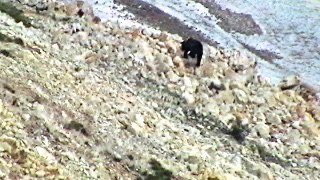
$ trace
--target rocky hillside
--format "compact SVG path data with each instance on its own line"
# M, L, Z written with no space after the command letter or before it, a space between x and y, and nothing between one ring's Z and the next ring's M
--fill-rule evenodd
M100 18L96 17L88 5L81 3L76 4L13 2L1 0L0 5L0 135L0 178L6 179L185 179L320 179L320 131L320 108L317 100L300 83L298 78L290 77L277 86L272 85L255 73L255 63L238 52L230 52L205 45L204 59L201 67L194 70L191 60L181 59L180 44L182 37L150 28L141 29L109 21L101 22Z

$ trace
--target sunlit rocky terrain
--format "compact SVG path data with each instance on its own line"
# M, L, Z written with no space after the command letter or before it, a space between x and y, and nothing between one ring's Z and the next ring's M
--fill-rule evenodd
M257 67L255 61L235 51L228 51L204 43L204 56L200 68L194 68L193 59L184 59L180 48L181 36L150 27L137 27L113 21L101 21L88 4L81 2L76 3L50 2L33 3L2 0L0 6L0 175L1 179L320 179L320 131L320 107L313 93L303 85L298 77L292 76L286 78L278 85L273 85L257 74Z

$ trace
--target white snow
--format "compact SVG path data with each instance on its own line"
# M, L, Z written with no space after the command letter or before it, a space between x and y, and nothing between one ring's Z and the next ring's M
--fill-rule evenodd
M247 36L238 34L234 34L233 37L242 41L258 49L265 49L279 53L284 58L274 62L283 69L299 75L308 83L316 88L320 88L320 74L318 73L320 69L320 1L316 0L250 0L241 1L235 0L218 0L217 2L222 6L237 12L246 13L250 13L255 21L264 27L265 34L258 37Z

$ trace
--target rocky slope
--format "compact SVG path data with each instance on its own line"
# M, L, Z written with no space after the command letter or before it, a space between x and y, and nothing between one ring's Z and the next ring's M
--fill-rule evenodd
M90 7L81 3L76 4L48 3L36 4L1 1L0 12L0 67L1 87L0 114L1 118L0 155L0 176L4 179L40 178L51 179L244 179L320 179L320 141L319 137L320 111L318 101L311 96L295 77L290 77L277 87L273 86L255 74L255 62L234 52L229 52L206 45L203 65L195 71L192 67L192 60L182 60L179 46L182 39L179 35L174 35L151 28L140 29L112 22L100 22L99 18L95 17ZM83 10L84 16L79 17L79 9Z

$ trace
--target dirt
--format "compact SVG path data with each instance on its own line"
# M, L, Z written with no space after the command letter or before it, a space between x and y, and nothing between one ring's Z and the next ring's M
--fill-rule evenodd
M248 50L252 53L265 60L271 63L272 63L273 60L278 59L282 59L282 57L273 52L266 50L258 50L253 47L246 44L242 42L237 41L241 44Z
M227 32L236 32L247 35L252 35L256 34L260 35L264 34L260 27L254 20L250 14L246 14L233 12L231 10L227 9L224 10L220 5L213 0L214 1L195 0L195 2L197 2L208 8L210 13L214 15L217 19L221 19L218 23L219 26Z

